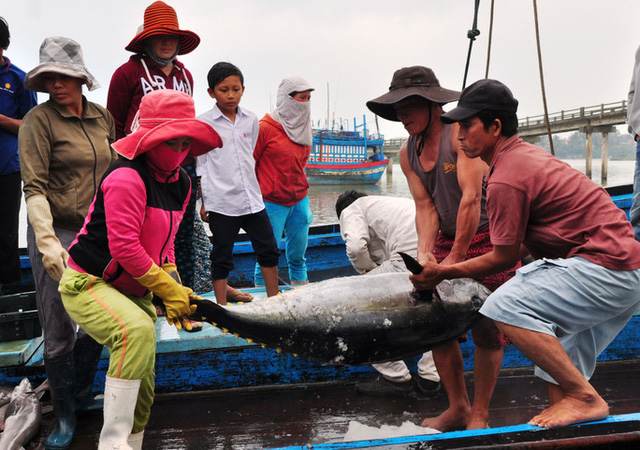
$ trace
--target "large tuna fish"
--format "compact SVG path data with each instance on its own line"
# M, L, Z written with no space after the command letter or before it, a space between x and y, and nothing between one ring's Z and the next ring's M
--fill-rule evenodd
M193 300L198 306L196 315L224 330L267 346L332 364L359 365L400 359L422 353L458 336L470 328L479 315L478 311L490 293L488 289L472 279L445 280L432 292L415 293L407 273L393 273L367 276L357 276L333 279L294 288L280 295L239 305L221 306L206 300Z

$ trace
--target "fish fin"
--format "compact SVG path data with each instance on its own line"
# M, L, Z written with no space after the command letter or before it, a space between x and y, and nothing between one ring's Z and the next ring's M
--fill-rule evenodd
M398 252L402 258L404 263L407 268L412 274L417 275L421 273L423 269L422 265L413 257L403 252Z
M42 398L42 397L47 390L50 390L50 387L49 382L47 377L39 386L37 386L34 390L34 391L39 399Z
M218 326L214 323L213 318L219 317L221 312L225 312L223 307L212 301L203 299L196 299L190 298L190 304L195 306L196 304L197 308L193 315L194 316L213 325L214 326Z

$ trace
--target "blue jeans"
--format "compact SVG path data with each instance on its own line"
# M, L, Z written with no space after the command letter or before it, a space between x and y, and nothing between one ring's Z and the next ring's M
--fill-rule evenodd
M301 282L308 281L305 253L307 248L308 240L308 231L313 219L309 204L309 199L307 195L306 197L296 204L292 206L284 206L264 201L266 210L272 225L274 235L279 244L284 230L286 242L286 255L288 264L289 276L291 282L297 281ZM258 265L256 264L254 279L255 286L264 286L264 282Z
M636 158L633 185L633 199L630 211L630 220L634 230L636 240L640 241L640 139L636 145Z

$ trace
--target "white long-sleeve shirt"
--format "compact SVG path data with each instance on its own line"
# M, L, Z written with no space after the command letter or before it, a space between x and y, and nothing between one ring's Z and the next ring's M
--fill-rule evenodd
M238 106L235 124L222 114L216 103L212 109L202 114L196 118L211 125L221 136L223 143L222 147L197 157L196 173L201 177L201 187L203 203L206 211L232 216L239 216L259 212L265 208L255 172L255 161L253 154L259 131L258 119L254 113Z
M341 234L346 243L347 254L354 268L361 274L370 273L373 269L377 272L407 271L398 252L404 252L416 258L417 252L417 233L415 227L415 204L413 200L409 199L385 196L365 196L358 199L342 211L340 218Z
M629 132L634 135L640 135L640 46L636 51L633 73L628 95L627 112L627 120Z

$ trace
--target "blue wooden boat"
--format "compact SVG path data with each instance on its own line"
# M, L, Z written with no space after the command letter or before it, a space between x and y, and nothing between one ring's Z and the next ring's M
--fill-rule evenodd
M305 168L307 179L310 184L333 184L337 183L352 184L374 184L379 181L389 162L384 156L384 136L369 134L366 125L366 116L363 116L363 125L357 125L354 118L354 131L314 130L313 144L308 162Z
M191 333L177 330L160 317L157 323L156 393L174 396L181 393L239 392L273 388L288 388L330 383L349 383L377 374L370 366L334 366L278 352L247 341L206 324L201 332ZM303 448L409 448L409 444L419 446L414 448L439 448L439 441L456 442L474 442L478 445L496 446L505 435L522 436L534 436L533 440L546 439L545 434L533 427L521 426L457 433L345 443L321 444ZM42 351L42 337L0 343L0 385L9 386L16 385L26 375L35 385L45 379ZM337 225L318 227L319 233L312 235L309 262L312 281L353 273L347 258ZM599 363L626 362L638 365L640 361L640 315L636 314L606 350L599 356ZM254 260L250 242L242 241L236 243L237 266L234 280L247 285L252 276ZM507 346L503 361L503 370L521 370L533 365L515 346ZM602 426L610 428L615 424L623 423L622 428L640 430L638 414L623 417L613 416L599 423L579 425L583 427ZM614 203L628 212L631 203L630 187L609 188ZM109 355L104 351L94 383L94 393L102 393ZM472 371L474 362L474 347L470 339L461 345L465 371ZM262 290L255 288L246 289L258 298L265 294ZM410 368L415 372L417 357L409 361ZM214 297L211 292L204 297Z

